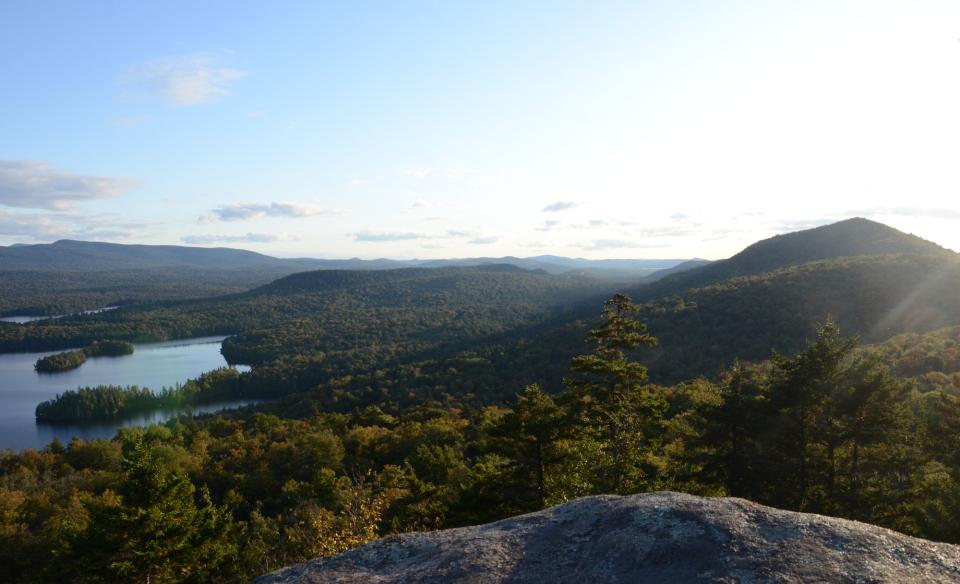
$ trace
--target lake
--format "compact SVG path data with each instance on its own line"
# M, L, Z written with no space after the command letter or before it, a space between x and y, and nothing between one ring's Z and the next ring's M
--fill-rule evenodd
M135 344L135 353L126 356L89 358L81 367L66 372L51 374L39 374L32 369L37 359L59 352L0 354L0 449L42 448L56 437L66 444L74 435L86 439L113 437L119 427L162 422L185 412L181 410L158 411L107 423L76 425L40 425L35 422L35 409L38 404L64 391L82 386L113 385L137 385L155 390L176 385L210 370L228 366L220 351L221 342L226 337L206 337L158 343ZM254 403L259 400L237 400L193 407L191 413L207 413Z

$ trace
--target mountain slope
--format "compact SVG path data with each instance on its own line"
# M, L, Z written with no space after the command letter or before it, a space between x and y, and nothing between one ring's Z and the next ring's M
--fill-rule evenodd
M400 362L448 345L459 346L540 322L583 301L595 306L613 290L609 282L577 276L556 276L505 265L455 268L408 268L380 271L319 271L294 274L248 292L214 298L125 307L103 314L63 318L24 325L0 326L0 350L58 349L89 344L91 338L143 341L223 334L235 335L225 342L222 350L229 362L259 365L278 359L313 359L324 362L320 377L343 375Z
M109 306L206 297L243 292L291 274L313 270L329 270L358 272L352 276L340 275L363 285L362 271L499 265L508 264L529 270L540 270L553 274L575 273L587 277L599 277L622 282L636 282L659 267L676 265L681 260L592 260L561 258L479 258L452 260L426 260L278 258L240 249L120 244L62 240L51 244L0 246L0 316L34 316L67 314Z
M0 248L0 270L35 270L50 269L72 271L87 271L182 267L221 269L276 267L281 262L274 258L250 251L225 248L199 248L180 246L131 245L66 240L61 240L56 243Z
M423 281L437 281L444 278L486 274L541 275L545 272L524 269L510 264L488 264L477 266L422 268L404 268L376 271L342 270L321 270L301 272L284 277L252 291L251 294L261 294L307 292L316 292L359 287L393 285L406 282Z
M538 269L552 274L581 273L592 276L628 281L637 281L657 272L674 267L685 261L678 259L599 259L571 258L549 255L522 258L517 257L448 259L436 260L412 260L411 264L427 267L456 266L470 266L496 264L510 264L527 269Z
M784 511L733 498L704 498L676 493L662 492L621 497L603 496L583 498L542 511L476 527L391 536L333 557L317 559L258 578L253 584L356 584L374 582L381 584L504 583L520 584L548 582L562 584L633 582L866 582L898 584L902 582L956 582L960 575L960 546L930 542L862 523L822 516Z
M859 256L813 262L764 274L735 278L705 287L692 289L645 304L640 315L660 341L659 346L645 353L644 358L660 380L681 380L700 374L713 374L736 359L757 360L768 358L772 350L789 354L801 348L805 340L815 335L815 325L830 318L839 324L843 335L858 336L865 342L878 342L897 334L912 331L925 331L960 323L960 258L954 254L902 254L898 255Z
M754 243L730 258L668 276L646 289L637 291L642 298L651 298L723 281L735 277L761 274L814 261L866 255L907 254L953 254L939 245L899 231L883 224L862 218L853 218L824 226L780 235Z
M652 379L658 383L675 383L701 375L713 376L738 358L745 360L765 360L776 350L790 355L815 335L815 325L831 317L840 324L843 334L861 336L864 342L877 342L907 331L923 331L960 323L960 255L872 221L856 219L758 242L733 257L625 290L642 308L639 318L660 341L657 347L641 351L637 356L649 367ZM489 358L489 375L500 369L549 372L561 371L571 357L584 351L583 337L587 329L596 325L599 306L584 307L546 331L539 331L508 348L477 349ZM541 374L540 380L548 387L559 387L561 377ZM725 274L761 270L754 274L730 277ZM811 261L804 260L832 254L837 256Z

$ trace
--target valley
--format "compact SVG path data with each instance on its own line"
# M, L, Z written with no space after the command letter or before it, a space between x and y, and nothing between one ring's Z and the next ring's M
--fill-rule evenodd
M219 292L194 286L195 295L128 296L116 310L0 325L0 357L7 409L0 462L0 503L6 510L0 561L13 579L38 566L49 549L95 570L134 558L156 527L148 517L161 516L169 536L155 544L170 573L186 565L208 581L238 581L297 561L338 553L383 535L477 524L526 513L587 495L672 490L699 495L740 497L779 508L856 519L937 541L960 542L953 517L960 512L960 311L958 254L873 221L853 219L758 242L724 261L665 262L662 273L606 274L553 270L505 261L352 269L301 270ZM97 343L135 343L133 355L92 359L67 372L40 376L31 369L38 357ZM34 284L19 270L20 289L46 288L39 312L83 305L88 293L66 286L62 302L42 271ZM57 581L67 575L60 564L45 567L40 581ZM26 306L33 292L3 297L8 306ZM163 547L185 538L195 543L188 550ZM217 373L225 364L250 366ZM61 425L36 424L34 415Z

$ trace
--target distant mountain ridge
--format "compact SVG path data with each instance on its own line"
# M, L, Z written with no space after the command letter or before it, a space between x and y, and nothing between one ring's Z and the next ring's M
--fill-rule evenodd
M353 260L282 259L251 251L231 248L209 248L167 245L122 244L68 240L60 240L50 244L43 244L0 247L0 270L32 270L99 271L171 268L194 268L223 270L244 269L286 268L290 270L318 269L324 267L355 268L361 264L379 267L397 267L401 264L388 260L375 260L368 262Z
M674 268L686 260L680 259L612 259L596 260L555 256L442 259L433 260L349 259L280 258L246 250L231 248L210 248L168 245L149 245L60 240L51 244L15 245L0 248L0 271L51 271L84 272L182 268L216 270L240 270L245 269L268 270L277 276L306 270L382 270L412 267L429 268L456 266L476 266L496 264L510 264L527 270L540 270L553 274L581 272L599 277L639 281L661 270Z
M528 270L512 264L486 264L477 266L408 267L385 270L316 270L292 274L251 291L250 294L315 292L339 289L346 289L354 286L385 285L422 279L435 280L444 276L456 276L466 274L510 274L545 275L544 270Z
M465 266L496 264L510 264L527 269L539 269L551 274L577 273L581 272L604 277L626 279L647 278L664 270L671 269L688 261L681 259L599 259L573 258L551 255L542 255L523 258L511 256L495 258L484 257L474 258L427 260L407 260L407 264L424 267Z

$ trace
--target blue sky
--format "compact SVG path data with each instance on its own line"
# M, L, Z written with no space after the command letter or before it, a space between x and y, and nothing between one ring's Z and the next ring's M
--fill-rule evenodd
M960 3L952 2L361 2L42 2L7 0L0 7L0 244L45 242L62 238L241 247L283 256L438 257L557 254L591 257L725 257L762 237L858 215L871 217L960 250Z

